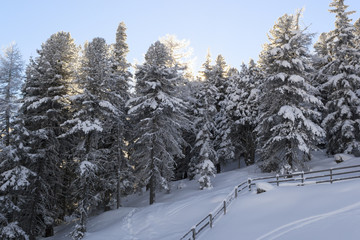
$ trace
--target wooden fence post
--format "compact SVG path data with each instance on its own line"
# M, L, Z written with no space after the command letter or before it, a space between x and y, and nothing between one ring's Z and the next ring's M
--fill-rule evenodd
M192 230L192 234L193 240L197 239L196 238L196 230L193 226Z
M248 178L248 188L250 192L251 190L251 182L252 182L251 178Z
M279 174L276 174L276 178L277 186L279 186Z
M330 181L331 185L333 181L332 169L333 170L331 167L330 172Z
M239 197L238 196L238 187L235 187L235 198Z
M210 226L211 229L213 226L213 222L212 213L209 214L210 222L209 220Z
M304 183L304 171L302 171L301 176L301 181L303 185Z
M224 215L226 215L226 210L227 212L226 205L226 201L225 199L223 203L224 205Z

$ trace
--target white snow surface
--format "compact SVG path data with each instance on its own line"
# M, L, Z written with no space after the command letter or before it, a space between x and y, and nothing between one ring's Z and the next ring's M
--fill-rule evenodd
M272 184L265 182L257 182L256 185L256 189L261 189L267 192L268 191L272 190L273 188L274 190L274 186Z
M281 62L281 64L283 67L290 68L292 67L290 63L289 62L284 60L284 61Z
M360 233L359 225L360 217L360 187L359 180L335 183L334 184L310 185L303 187L286 186L275 188L272 191L259 194L252 193L238 200L230 207L226 216L219 220L213 228L202 239L212 240L221 239L254 239L258 240L283 239L301 240L304 239L324 239L328 240L343 239L351 240L359 239Z
M107 101L103 101L105 100L101 101L100 100L99 104L101 107L106 108L112 112L113 113L117 114L118 112L118 111L114 106L114 105Z
M283 73L279 73L275 75L276 77L281 79L282 81L286 81L285 80L287 76L287 74Z
M359 239L360 233L360 180L349 180L342 182L301 186L287 185L276 187L267 192L260 194L256 194L256 190L240 192L238 196L227 209L227 214L216 220L213 228L204 230L197 239L211 240L226 239L255 239L260 240L267 239L324 239L328 240L337 239ZM123 207L91 217L88 222L86 234L84 240L96 240L100 239L113 240L145 240L150 239L163 240L180 239L193 226L218 206L230 192L234 191L234 186L250 178L265 176L254 166L234 170L219 174L213 181L213 188L209 190L200 190L197 181L182 180L171 183L172 192L168 193L157 193L156 203L150 206L148 204L148 192L133 195L123 199ZM309 166L312 171L322 169L359 164L360 158L352 157L340 164L336 164L333 156L327 156L322 152L315 152ZM68 235L74 226L74 221L55 228L56 235L46 240L60 240L71 239ZM234 162L233 166L237 166L237 162Z
M304 82L305 80L304 78L298 75L291 75L289 78L290 81L294 83Z
M86 171L95 171L97 168L98 167L94 164L88 161L82 161L80 164L80 172L82 176Z
M288 119L293 122L297 119L299 118L301 119L305 119L302 112L299 108L292 106L291 106L286 105L281 107L278 113L278 115L283 116L283 118Z

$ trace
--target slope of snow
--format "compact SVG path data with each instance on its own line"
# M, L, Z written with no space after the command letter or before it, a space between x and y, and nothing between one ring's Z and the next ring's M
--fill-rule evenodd
M150 206L148 205L149 197L148 192L133 195L123 200L123 207L117 210L106 212L94 217L90 217L87 229L85 240L105 239L109 240L152 239L160 240L179 239L197 222L218 206L234 187L238 183L247 180L247 178L257 176L260 172L254 165L246 170L242 169L235 170L217 175L213 180L213 188L209 190L199 190L199 183L196 181L183 180L171 183L172 189L170 193L157 193L156 198L156 203ZM67 225L59 227L55 229L55 236L47 239L52 240L60 240L71 239L68 235L74 226L72 222Z
M349 240L354 239L359 239L360 233L360 187L359 180L353 180L349 181L333 183L333 184L310 185L302 187L286 186L273 189L264 193L258 194L254 192L235 201L228 211L227 215L218 220L213 228L202 235L200 239L212 240L221 239L255 239L259 240L280 239L290 239L294 240L311 239L345 239Z
M213 229L206 230L200 234L199 239L315 239L354 239L360 235L360 228L356 228L360 221L360 179L330 184L311 185L302 187L288 186L276 187L262 194L244 192L229 206L227 215L220 217L215 223ZM172 193L158 193L155 204L148 206L148 192L131 196L123 200L124 207L95 216L89 219L85 240L105 239L110 240L136 240L150 239L163 240L180 239L187 231L221 203L228 194L233 190L235 185L254 177L265 176L254 166L219 174L212 180L214 187L209 190L200 190L197 181L182 180L172 183ZM349 158L341 164L336 164L332 155L328 157L321 152L315 152L309 166L311 170L316 170L333 167L360 164L360 158ZM56 236L45 239L54 240L72 239L67 235L72 230L74 222L56 228Z

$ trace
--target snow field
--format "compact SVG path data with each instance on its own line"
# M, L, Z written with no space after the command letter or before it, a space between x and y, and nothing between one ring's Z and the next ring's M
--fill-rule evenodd
M222 239L255 239L259 240L282 239L324 239L329 240L334 239L359 239L360 233L360 188L359 179L331 184L310 185L302 187L286 186L275 188L273 190L260 194L255 194L255 191L250 194L243 196L233 203L229 209L227 215L217 222L214 227L200 238L209 240Z
M275 187L262 194L256 194L255 187L251 193L245 191L241 192L228 208L226 216L221 216L214 224L214 228L203 231L198 237L205 240L226 239L313 239L357 239L360 234L360 180L351 180L330 184L324 184L301 186L286 186ZM148 206L148 193L136 194L123 199L124 207L89 218L86 236L83 240L96 240L100 239L113 240L173 240L178 240L198 222L216 208L234 190L234 186L250 178L265 176L254 166L218 174L213 180L214 188L200 191L198 181L183 180L171 183L172 191L168 194L164 192L157 194L156 204ZM314 170L352 165L359 163L360 158L349 157L342 164L336 164L333 156L328 157L321 152L315 152L309 167ZM57 227L55 236L47 239L52 240L60 240L71 239L68 235L72 229L73 223Z

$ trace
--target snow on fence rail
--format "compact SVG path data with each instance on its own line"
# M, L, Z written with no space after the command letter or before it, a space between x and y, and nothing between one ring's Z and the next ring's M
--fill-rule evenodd
M222 203L190 229L180 240L195 240L202 231L208 227L212 228L214 223L221 215L225 215L227 211L228 206L237 198L240 192L246 189L250 191L255 184L260 181L264 181L271 184L275 184L278 186L285 183L292 183L301 182L295 185L299 186L303 186L306 184L332 183L338 181L348 180L358 178L360 178L360 165L352 165L354 166L340 167L314 171L304 172L298 172L290 174L270 176L255 178L252 179L250 178L236 186L232 192L224 199ZM346 169L352 169L349 171L342 171Z

